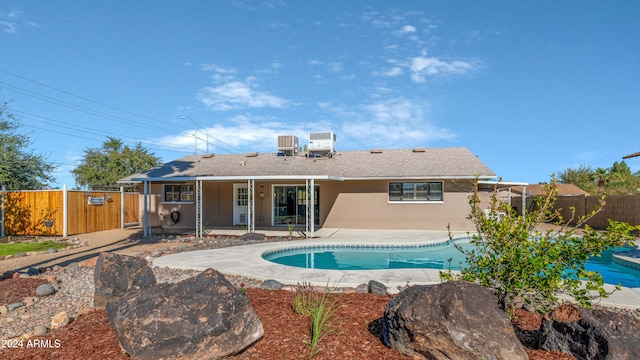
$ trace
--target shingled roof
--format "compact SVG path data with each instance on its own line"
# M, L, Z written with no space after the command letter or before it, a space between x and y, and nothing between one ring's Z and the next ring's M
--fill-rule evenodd
M494 177L495 175L488 167L466 148L416 148L416 149L361 151L343 151L335 153L332 157L278 156L274 153L264 153L209 155L199 155L187 156L141 173L121 179L121 182L143 181L147 180L156 181L182 179L202 179L251 177L303 177L326 176L339 179L432 178Z
M556 184L556 188L558 192L558 196L585 196L590 194L577 186L573 184ZM541 196L545 195L545 188L546 184L531 184L526 186L527 196ZM522 191L521 187L512 187L511 191L517 194L521 195Z

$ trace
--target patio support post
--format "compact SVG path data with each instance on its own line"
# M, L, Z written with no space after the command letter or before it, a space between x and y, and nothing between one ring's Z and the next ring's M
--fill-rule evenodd
M315 223L315 188L314 179L306 179L306 196L305 200L306 216L306 230L307 238L314 237Z
M195 216L196 222L195 227L196 227L195 231L195 235L196 239L202 238L202 231L202 180L195 180Z
M149 186L148 181L143 181L143 237L147 237L151 234L149 234L148 213L148 194L149 190L148 188Z
M248 210L247 229L249 233L255 233L255 187L254 189L255 183L255 179L249 179L248 182Z

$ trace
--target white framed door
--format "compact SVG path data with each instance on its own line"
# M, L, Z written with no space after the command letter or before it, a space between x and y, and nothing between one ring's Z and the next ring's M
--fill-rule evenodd
M233 209L233 225L248 225L248 186L245 182L245 184L234 184L233 187L234 196L233 197L234 204Z

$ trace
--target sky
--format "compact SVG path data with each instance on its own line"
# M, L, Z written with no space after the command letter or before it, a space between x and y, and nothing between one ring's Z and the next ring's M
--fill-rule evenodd
M8 102L8 111L18 118L21 132L31 139L30 149L56 165L52 187L76 186L71 171L79 165L87 149L101 148L109 136L133 147L140 144L166 162L196 153L276 153L278 135L296 135L303 146L312 132L335 132L337 152L350 150L466 147L505 181L536 183L549 181L551 175L582 165L607 168L624 156L640 150L640 2L632 0L608 1L209 1L19 1L0 1L0 102ZM633 172L640 170L640 158L626 160Z

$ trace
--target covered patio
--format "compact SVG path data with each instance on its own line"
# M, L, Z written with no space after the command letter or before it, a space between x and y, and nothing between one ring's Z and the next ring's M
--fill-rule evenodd
M263 183L292 182L300 183L304 180L304 194L303 199L297 199L298 202L302 201L304 205L304 218L302 222L305 226L304 235L309 238L314 238L317 224L315 204L317 204L316 192L316 181L342 181L342 178L328 175L304 176L287 176L205 176L151 179L139 179L143 184L143 228L145 237L150 236L152 226L149 220L150 209L148 200L151 193L151 184L156 183L166 184L171 183L180 184L188 182L194 184L194 196L193 200L195 213L195 221L194 225L196 238L201 238L206 225L203 220L205 213L203 202L206 195L203 184L209 182L231 182L235 185L246 184L246 191L240 195L241 206L246 203L246 216L242 218L246 224L242 226L245 233L254 233L256 229L256 200L265 198L267 196L264 191L256 190L256 183L260 184L258 189L262 190ZM279 219L274 215L271 226L289 224L290 220L288 215L283 216L284 219ZM299 222L295 220L294 225Z

